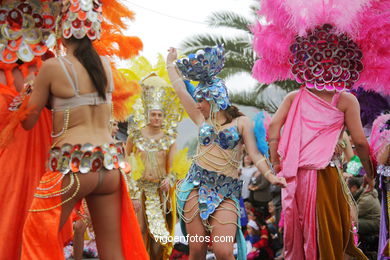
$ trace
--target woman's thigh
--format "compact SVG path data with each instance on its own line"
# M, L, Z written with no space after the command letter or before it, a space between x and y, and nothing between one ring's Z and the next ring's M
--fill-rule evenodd
M205 257L207 248L207 243L203 240L207 234L204 226L199 214L198 191L194 189L189 195L184 207L183 214L188 223L186 223L186 229L188 236L187 236L189 244L190 254L192 255L196 254L200 257ZM196 239L202 235L203 239Z
M212 216L210 216L210 223L212 227L211 237L213 242L213 248L218 248L222 250L229 250L233 251L233 245L235 241L236 229L237 231L238 212L236 207L235 202L229 199L225 199L219 206Z
M121 229L121 190L119 189L111 193L107 193L97 194L93 193L87 196L86 198L91 217L94 230L96 237L96 241L99 255L101 259L123 259L122 252Z

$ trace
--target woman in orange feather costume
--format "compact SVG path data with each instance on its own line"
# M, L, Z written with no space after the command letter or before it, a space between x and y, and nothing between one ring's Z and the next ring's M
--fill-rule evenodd
M137 37L125 37L119 34L124 25L118 17L118 13L132 18L132 13L115 1L104 1L105 18L102 14L102 2L95 0L86 1L72 0L63 2L63 7L58 20L59 29L67 53L65 57L49 59L44 63L34 83L34 89L30 97L24 92L14 99L11 113L5 113L6 123L0 134L0 140L5 143L15 127L15 121L21 122L24 129L32 129L42 115L45 105L49 103L53 112L53 130L51 135L54 143L49 151L49 162L35 193L23 230L22 259L63 259L63 243L71 238L71 223L68 216L84 196L88 201L97 238L99 254L102 258L125 259L148 259L139 231L136 227L136 219L121 172L123 167L122 150L112 143L108 126L112 115L120 120L127 116L127 101L137 90L137 85L124 79L112 66L107 58L97 55L116 55L127 58L137 53L142 47L142 43ZM127 49L115 50L114 45L126 42ZM95 42L93 48L92 40L99 39L101 34L101 40ZM101 33L101 23L106 30ZM13 139L20 139L16 134Z
M0 146L0 172L1 176L0 187L0 237L2 242L0 246L0 259L20 259L23 225L33 198L34 190L43 174L45 167L44 162L51 143L50 133L51 129L51 113L47 108L43 109L35 128L31 131L24 130L20 124L20 119L25 116L25 110L16 111L24 92L24 84L33 78L40 67L43 60L50 56L49 47L54 44L55 12L59 9L57 4L47 1L47 3L5 0L1 1L0 22L2 29L0 33Z

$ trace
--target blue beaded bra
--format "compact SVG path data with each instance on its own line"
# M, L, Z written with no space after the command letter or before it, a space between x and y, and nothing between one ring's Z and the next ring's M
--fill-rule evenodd
M228 149L234 149L241 139L241 135L239 132L237 125L221 130L217 134L213 126L205 122L201 125L199 132L198 140L200 145L207 146L215 142L216 143L223 149L227 150Z

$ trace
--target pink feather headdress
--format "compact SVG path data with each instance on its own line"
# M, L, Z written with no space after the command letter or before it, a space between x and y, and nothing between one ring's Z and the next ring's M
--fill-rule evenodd
M372 150L375 159L377 159L378 154L381 152L384 147L390 143L390 114L384 114L376 118L373 124L372 130L370 138L370 146Z
M261 82L270 83L280 80L295 79L309 87L314 87L318 89L337 90L349 89L354 86L361 86L366 89L390 95L390 0L262 0L259 15L265 17L267 24L257 23L251 28L254 35L253 47L260 59L256 61L253 71L253 76Z

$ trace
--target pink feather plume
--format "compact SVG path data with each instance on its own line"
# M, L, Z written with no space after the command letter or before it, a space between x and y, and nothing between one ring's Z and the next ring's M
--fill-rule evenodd
M377 156L384 146L390 143L390 130L381 130L387 121L390 120L390 114L385 114L378 117L377 118L373 123L372 130L370 138L370 147L373 153L375 160L377 160Z
M263 83L271 83L277 80L284 80L292 77L288 60L290 53L289 48L296 35L304 35L308 29L328 23L336 27L339 33L345 33L356 42L363 52L363 59L364 69L356 86L361 86L366 89L390 95L390 0L270 0L262 0L258 14L266 19L266 24L256 24L251 28L254 35L253 47L259 58L254 65L252 73L254 78Z
M290 55L289 47L294 38L294 34L283 28L274 25L264 26L258 23L251 28L254 35L254 50L261 59L257 61L253 69L253 74L255 78L264 83L271 83L278 80L283 80L288 78L292 78L292 76L288 59ZM275 44L276 41L279 44Z
M363 51L363 60L364 68L359 81L354 85L359 86L360 83L366 90L371 90L382 93L386 95L390 95L390 0L384 1L374 1L371 6L361 13L359 19L360 25L357 36L355 41Z

